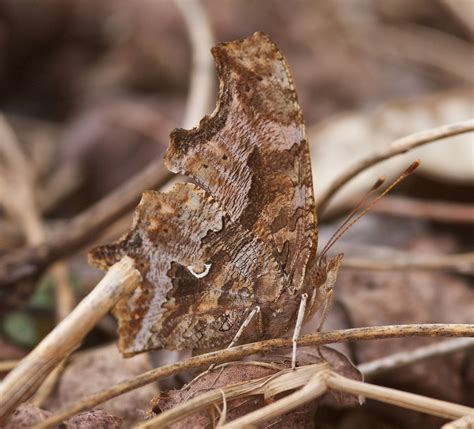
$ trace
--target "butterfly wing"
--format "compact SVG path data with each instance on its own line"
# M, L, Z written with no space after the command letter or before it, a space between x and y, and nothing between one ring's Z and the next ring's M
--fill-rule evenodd
M165 157L169 170L191 176L202 188L208 191L231 218L260 239L268 243L286 281L289 292L295 293L301 290L307 262L316 252L317 234L310 159L303 118L287 63L274 43L264 33L256 33L250 37L241 41L222 44L213 49L220 81L220 92L217 107L213 114L203 119L199 127L189 131L179 129L174 131Z
M220 80L220 94L215 112L202 120L199 127L189 131L175 130L165 158L170 169L191 176L200 186L179 184L169 193L145 192L136 212L132 230L116 244L100 247L91 253L91 262L106 269L126 254L133 258L142 274L143 282L131 295L116 306L115 312L119 319L120 347L124 355L154 348L206 348L228 344L249 312L257 305L261 306L260 321L245 329L244 341L277 335L287 330L296 312L308 262L315 258L317 235L309 152L305 136L303 119L287 64L275 45L265 34L256 33L245 40L220 45L213 50Z

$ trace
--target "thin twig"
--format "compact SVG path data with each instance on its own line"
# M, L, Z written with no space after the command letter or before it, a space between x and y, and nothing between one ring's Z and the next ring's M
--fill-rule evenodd
M53 277L55 284L56 319L57 323L66 318L75 307L75 299L72 286L70 279L70 273L64 262L60 261L53 264L49 270Z
M79 412L92 408L101 403L142 386L179 373L195 368L206 367L213 363L217 364L237 360L255 353L266 353L281 348L290 347L292 343L292 338L281 338L248 344L212 352L181 361L177 363L160 367L149 371L104 390L84 398L45 420L37 428L45 428L58 423ZM299 346L317 345L353 341L419 336L442 337L474 337L474 324L432 324L418 325L398 325L358 328L317 333L300 337L298 341Z
M417 348L413 350L405 351L387 356L379 359L357 365L358 370L366 377L372 377L404 366L411 365L425 359L444 355L468 349L474 347L474 338L456 338Z
M162 160L154 160L139 173L113 191L105 197L64 224L51 234L44 243L36 246L25 247L3 257L0 261L0 298L7 299L9 293L14 293L13 287L18 281L38 275L49 265L59 259L67 257L97 238L97 235L114 222L134 208L138 201L143 190L162 186L170 180L174 175L165 168ZM6 286L11 286L7 290Z
M474 205L450 202L446 201L438 201L424 200L400 196L386 196L372 208L372 213L379 213L393 216L397 216L451 223L461 223L470 224L474 223Z
M385 148L375 151L364 158L358 161L348 168L337 177L333 181L321 194L317 202L318 213L323 213L331 199L345 184L365 170L381 162L397 155L403 154L420 146L442 139L465 133L474 131L474 119L454 123L412 134L408 136L398 139Z
M17 405L29 397L32 393L54 368L74 350L82 341L85 336L119 299L131 292L138 284L141 277L139 272L135 269L133 260L125 256L121 261L112 266L104 277L88 296L82 300L69 316L65 319L51 332L47 335L31 353L22 360L18 366L7 375L0 385L0 396L2 400L0 404L0 421L10 414Z
M192 72L190 78L190 84L185 114L182 123L185 129L195 127L211 106L214 87L213 81L214 65L210 51L214 43L214 39L210 22L199 0L174 0L185 21L192 46Z

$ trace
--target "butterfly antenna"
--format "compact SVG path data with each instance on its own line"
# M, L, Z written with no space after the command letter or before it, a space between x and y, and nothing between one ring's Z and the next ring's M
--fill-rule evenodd
M367 206L364 210L362 210L347 226L348 220L353 217L353 213L351 213L350 217L339 227L325 246L322 252L319 257L320 260L329 250L352 226L372 208L375 204L395 187L402 181L412 174L420 164L420 160L416 160L395 180L379 195L372 200ZM370 190L369 195L374 191ZM357 211L360 206L358 203ZM364 200L368 200L365 197Z
M322 250L320 255L324 255L326 249L335 237L353 217L359 210L369 199L378 188L385 182L386 178L385 176L380 176L369 191L360 200L357 204L346 217L336 230L331 236Z

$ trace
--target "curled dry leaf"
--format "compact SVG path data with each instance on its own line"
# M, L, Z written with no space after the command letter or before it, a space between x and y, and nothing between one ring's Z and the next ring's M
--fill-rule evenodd
M281 398L293 391L295 387L300 387L297 373L285 372L290 366L290 359L285 356L277 355L250 357L254 360L228 364L201 375L180 390L171 391L166 395L160 395L156 397L152 406L152 414L163 413L176 407L185 405L189 400L214 391L223 393L214 397L219 399L208 402L204 402L194 408L194 413L190 415L182 415L182 419L170 426L175 429L205 427L216 423L219 418L219 412L214 412L222 407L222 399L226 394L226 386L239 384L243 393L236 399L227 399L225 421L229 422L264 406L268 403ZM344 354L328 347L320 348L325 360L321 359L317 351L306 347L298 349L298 360L302 370L323 363L328 363L332 370L346 377L361 380L361 375ZM314 415L319 401L312 401L283 416L277 417L267 422L269 426L277 428L305 428L314 426ZM339 406L351 406L359 404L358 399L352 395L330 392L322 398L322 403ZM261 385L249 384L258 379L262 381Z
M308 135L310 143L314 180L318 185L319 190L324 191L333 180L337 176L351 165L371 153L385 147L395 140L406 135L454 122L472 118L474 106L474 94L467 89L417 99L393 101L380 106L377 110L367 113L350 113L327 120L310 129ZM465 184L474 182L474 155L473 146L474 138L472 132L434 143L381 163L360 174L335 195L328 208L330 210L345 208L371 187L378 176L385 175L394 175L404 170L414 159L419 158L422 162L419 172L441 181Z

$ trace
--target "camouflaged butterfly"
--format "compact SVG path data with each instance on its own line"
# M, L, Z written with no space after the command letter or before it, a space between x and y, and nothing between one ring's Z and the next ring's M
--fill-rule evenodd
M119 320L120 349L126 356L156 348L178 349L187 348L205 349L228 345L251 310L259 306L260 310L243 332L240 343L280 336L294 325L302 294L308 294L305 317L310 317L323 303L332 289L341 259L340 255L326 262L317 257L317 221L314 203L310 157L303 117L286 60L267 35L257 32L244 40L221 44L212 49L221 83L216 111L202 119L200 126L191 130L176 129L173 134L164 160L171 171L189 176L197 184L185 183L177 184L168 192L145 191L136 210L132 229L116 243L96 248L90 254L91 263L106 270L126 254L133 259L144 280L133 293L119 302L114 311Z

